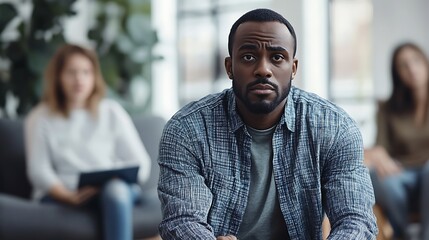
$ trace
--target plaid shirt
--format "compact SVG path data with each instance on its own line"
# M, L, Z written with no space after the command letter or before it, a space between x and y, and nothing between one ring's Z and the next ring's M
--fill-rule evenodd
M291 239L322 239L321 224L325 211L333 227L329 239L375 239L377 228L372 209L374 202L373 190L367 169L363 164L363 145L361 136L356 124L343 110L313 94L291 87L284 113L274 132L273 139L273 171L281 208L287 227ZM161 140L159 157L160 173L158 192L162 204L163 220L160 226L161 237L165 240L174 239L215 239L215 236L237 235L246 207L249 191L251 167L251 137L236 110L235 97L231 88L218 94L211 95L186 106L173 116L166 126Z

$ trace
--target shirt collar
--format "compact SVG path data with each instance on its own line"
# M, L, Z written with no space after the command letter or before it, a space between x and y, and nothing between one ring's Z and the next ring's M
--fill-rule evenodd
M233 132L235 132L243 126L244 126L244 123L238 113L236 107L235 95L231 87L230 89L228 89L226 94L227 94L228 105L227 110L228 108L229 122L229 123Z
M292 132L295 132L295 126L296 118L295 114L296 114L295 108L294 99L293 99L296 92L296 88L293 86L291 86L291 88L287 98L287 100L284 113L280 121L281 124L285 124L288 129Z
M226 96L227 94L228 107L229 123L233 132L237 131L240 128L245 125L238 113L236 107L235 95L231 87L230 89L227 90ZM291 132L295 132L295 107L293 103L293 96L296 88L292 86L289 95L288 95L284 113L279 122L279 125L285 125Z

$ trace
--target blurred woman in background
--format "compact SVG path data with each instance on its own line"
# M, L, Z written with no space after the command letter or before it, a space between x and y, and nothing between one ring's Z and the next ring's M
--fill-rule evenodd
M394 236L399 239L407 238L407 229L410 213L419 211L422 224L422 239L429 239L429 153L429 61L423 51L413 43L406 43L399 46L394 50L391 63L391 68L393 91L389 99L379 105L377 117L377 132L376 143L374 147L365 151L365 163L370 169L377 203L381 206L387 215L394 229Z
M148 178L150 169L150 159L129 116L120 105L111 100L104 99L105 84L101 74L98 60L94 52L80 46L67 44L57 50L46 69L43 100L31 111L25 122L26 151L28 162L28 175L34 189L34 198L46 202L57 202L75 206L85 205L90 199L101 212L105 239L132 239L132 210L140 195L138 184L131 185L119 179L110 180L104 186L99 189L92 187L77 188L79 173L116 168L129 165L140 165L139 178L142 183Z

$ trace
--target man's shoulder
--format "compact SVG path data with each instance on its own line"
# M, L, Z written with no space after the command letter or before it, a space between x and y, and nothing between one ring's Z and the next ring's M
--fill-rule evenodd
M350 123L354 122L353 118L341 107L337 105L329 100L322 97L314 93L311 93L304 90L298 88L294 88L292 92L292 98L294 103L295 111L300 114L301 117L316 119L325 119L331 121L345 121ZM329 124L329 121L319 121L318 125L319 124ZM299 117L299 115L295 116Z
M334 112L343 115L343 114L347 115L347 113L340 107L334 103L329 100L322 97L314 93L308 92L302 89L294 87L291 92L292 92L292 98L294 102L295 105L300 106L307 106L309 110L315 111L315 112L319 111L328 112Z
M220 108L224 109L223 108L225 101L227 101L230 94L231 89L226 89L221 92L213 94L208 95L204 97L199 100L188 103L177 112L173 115L172 119L182 119L197 115L205 115L214 111Z
M207 128L212 128L215 124L218 125L227 126L226 104L230 98L227 96L231 96L230 90L225 90L218 93L208 95L197 101L189 103L176 112L166 124L165 131L170 133L176 135L180 132L186 133L188 135L197 136L207 131Z
M334 108L338 107L335 104L324 98L320 96L315 93L309 92L299 88L295 87L293 87L291 91L293 100L294 100L295 104L307 104L312 105L316 104L322 106L334 107Z

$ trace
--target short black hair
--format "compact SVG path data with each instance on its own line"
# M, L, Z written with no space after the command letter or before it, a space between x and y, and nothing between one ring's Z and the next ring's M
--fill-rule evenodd
M252 10L246 13L239 18L232 26L229 34L228 43L228 51L230 56L232 56L232 47L236 31L239 26L240 25L245 22L269 22L274 21L282 23L287 27L292 36L294 40L294 49L293 58L296 54L297 44L296 35L294 29L290 23L283 16L276 12L272 10L268 9L261 9Z

